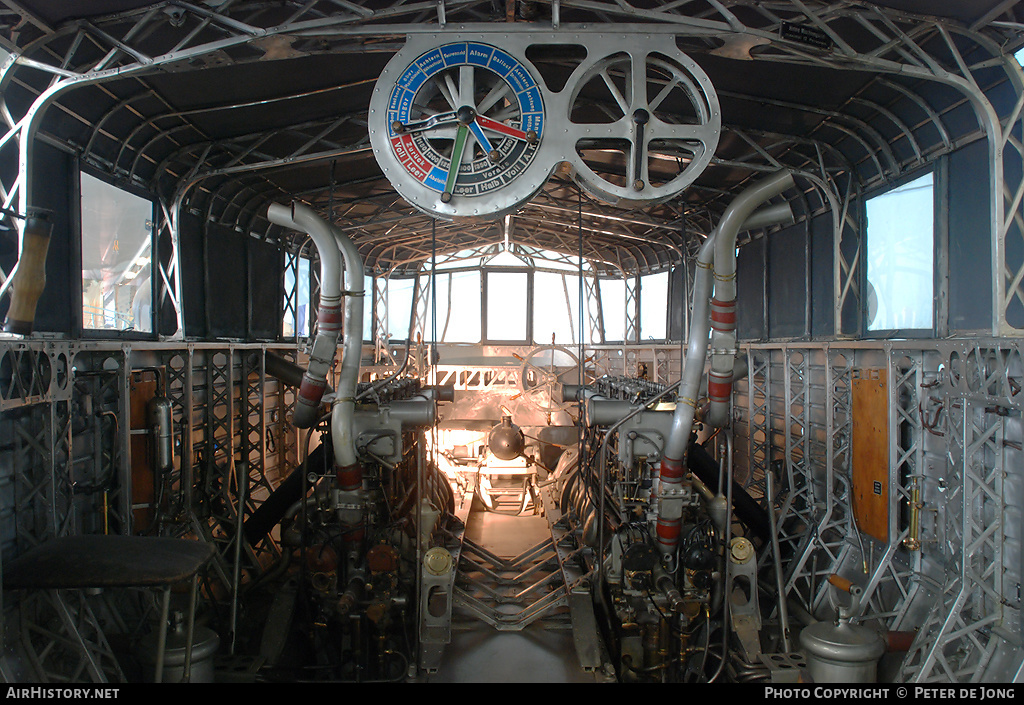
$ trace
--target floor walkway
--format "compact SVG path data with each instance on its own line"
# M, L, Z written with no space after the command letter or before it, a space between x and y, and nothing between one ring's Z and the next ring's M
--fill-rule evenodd
M597 683L607 681L603 674L585 671L580 667L567 618L560 620L538 620L520 631L500 631L457 608L453 620L452 643L446 648L442 668L429 678L429 682L458 683ZM500 558L511 559L550 537L547 519L541 516L508 516L475 509L470 514L466 529L466 538Z

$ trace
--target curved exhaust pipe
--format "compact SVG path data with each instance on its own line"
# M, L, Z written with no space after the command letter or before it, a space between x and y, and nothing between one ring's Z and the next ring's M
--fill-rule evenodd
M344 324L345 332L337 393L332 409L332 436L334 440L336 463L341 469L358 464L352 432L356 393L362 350L363 313L365 292L363 262L353 241L339 229L331 225L331 232L337 249L341 254L345 269L345 281L347 285Z
M337 228L323 220L308 206L293 202L290 207L273 204L268 208L268 218L277 224L306 232L313 238L321 257L321 292L318 313L318 332L299 394L303 406L296 405L294 424L299 427L309 427L316 423L320 403L326 384L326 376L334 360L342 323L340 299L345 294L344 335L341 367L331 415L331 435L336 477L335 499L339 520L349 528L346 532L346 541L353 547L362 541L363 474L356 451L353 425L356 393L362 350L364 281L363 262L353 242ZM342 265L349 290L342 292Z
M720 427L728 424L734 374L733 372L736 343L736 272L737 268L736 239L742 225L758 206L794 185L792 174L788 171L779 171L746 189L730 204L718 226L719 233L715 244L714 267L714 296L711 302L712 360L708 378L708 395L710 402L710 411L706 420L711 426Z
M306 371L302 376L293 417L293 424L299 428L311 428L319 419L319 408L327 383L327 376L334 361L342 323L341 298L341 256L331 228L309 207L294 202L289 206L271 204L268 208L268 219L273 223L309 234L317 248L320 257L321 277L321 287L317 318L317 330Z
M735 242L739 232L792 218L789 208L771 207L755 212L757 206L791 186L793 182L790 172L781 171L746 189L731 202L718 225L701 246L697 259L690 332L684 368L671 428L665 446L659 472L662 497L656 527L657 543L664 556L673 555L678 544L681 527L682 503L677 497L687 471L686 464L687 450L695 416L709 342L709 330L731 325L732 342L725 354L718 354L718 345L713 348L712 361L718 360L719 369L728 361L728 390L730 395L735 353ZM720 377L713 378L709 372L708 386L710 395L713 382L718 384L713 391L719 395L723 389ZM719 272L719 256L727 250L731 253L731 263L724 261ZM723 289L720 285L724 276L730 279L731 287ZM723 342L720 334L717 342Z

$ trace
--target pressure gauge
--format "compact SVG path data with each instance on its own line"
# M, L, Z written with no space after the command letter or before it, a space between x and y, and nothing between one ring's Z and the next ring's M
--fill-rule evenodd
M467 40L421 48L414 41L392 58L379 79L370 106L370 136L377 161L399 194L419 209L447 220L457 217L497 218L521 206L541 188L555 165L537 157L545 136L546 118L543 92L526 62L509 52L482 41Z

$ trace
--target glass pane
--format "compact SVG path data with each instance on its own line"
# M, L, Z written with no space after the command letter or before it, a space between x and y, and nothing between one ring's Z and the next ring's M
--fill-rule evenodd
M538 344L551 344L553 335L555 344L566 345L577 343L579 322L574 313L578 296L578 277L548 272L535 272L534 277L534 342Z
M364 275L363 321L362 332L362 337L364 342L372 342L373 334L373 297L375 289L374 278L370 275Z
M296 266L298 270L298 282L292 268L286 268L285 273L285 301L283 331L284 337L289 338L296 336L303 337L309 337L309 312L310 290L309 259L299 258ZM296 316L298 320L298 331L296 326L291 313L287 307L288 299L294 290L296 297Z
M624 340L626 328L625 281L618 279L601 279L599 283L605 338L608 342Z
M933 319L933 177L930 173L896 189L867 200L868 294L868 330L931 329Z
M527 274L523 272L488 272L487 313L487 339L498 341L525 341L527 334Z
M580 320L580 302L581 294L579 276L574 274L565 274L566 287L569 293L569 309L575 337L571 342L576 345L580 343L580 337L579 330L582 325L583 341L588 344L593 342L591 319L589 312L590 304L585 304L583 320Z
M641 277L641 290L640 295L641 309L640 332L642 340L663 340L667 338L667 320L669 272L663 272Z
M463 271L441 274L436 277L437 297L438 304L436 308L436 330L439 341L461 343L476 343L481 341L481 306L480 271ZM435 311L428 307L427 330L432 330L430 317Z
M152 299L151 258L153 206L152 201L133 195L82 172L81 181L83 327L87 329L152 332Z
M393 279L388 281L388 331L391 339L406 340L409 335L415 279Z

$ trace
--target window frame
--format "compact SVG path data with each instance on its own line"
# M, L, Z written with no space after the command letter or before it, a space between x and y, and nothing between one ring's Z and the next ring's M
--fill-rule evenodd
M281 254L282 300L282 312L279 339L286 342L298 342L307 340L312 336L314 320L313 303L314 284L313 269L316 263L308 257L303 255L301 251L294 254L295 262L295 280L293 290L289 291L287 284L289 268L286 260L288 253L282 250ZM303 263L305 263L306 286L308 298L305 302L306 306L306 313L304 322L300 326L299 308ZM285 332L285 326L287 319L287 301L293 293L295 297L295 319L292 323L295 331L290 335ZM299 332L304 328L305 334Z
M481 270L481 344L488 345L533 345L533 309L534 295L533 276L534 268L526 267L489 267L485 265ZM522 273L526 275L526 322L525 339L506 339L490 338L488 328L488 306L490 291L490 274L508 274L510 273Z
M927 339L935 337L939 328L941 315L940 306L941 292L940 212L939 208L943 181L939 168L933 164L925 168L919 169L881 187L865 193L861 201L860 211L862 224L861 287L861 339ZM931 211L932 222L931 243L931 323L929 327L915 328L889 328L870 330L869 305L869 292L871 288L868 271L870 252L870 239L868 216L868 204L872 199L884 196L930 174L932 178Z
M76 259L73 290L77 291L76 302L74 306L73 323L79 336L84 339L109 340L109 339L154 341L159 339L160 320L159 311L160 307L158 282L161 266L158 246L159 216L157 199L154 195L136 186L118 183L108 175L76 159L77 173L73 179L74 199L74 223L72 227L77 236ZM149 202L151 223L150 234L150 322L151 328L150 332L99 328L86 328L84 324L85 315L82 300L84 292L84 278L83 273L85 237L82 204L82 178L83 174L125 193Z
M639 333L637 344L662 344L670 341L670 323L669 318L671 283L671 269L660 270L636 275L638 281L637 288L637 326ZM664 336L659 338L647 338L644 326L644 302L645 298L644 285L644 280L657 276L665 276L665 297L662 303L664 307L663 315L664 319ZM657 311L657 304L650 304L655 306Z

